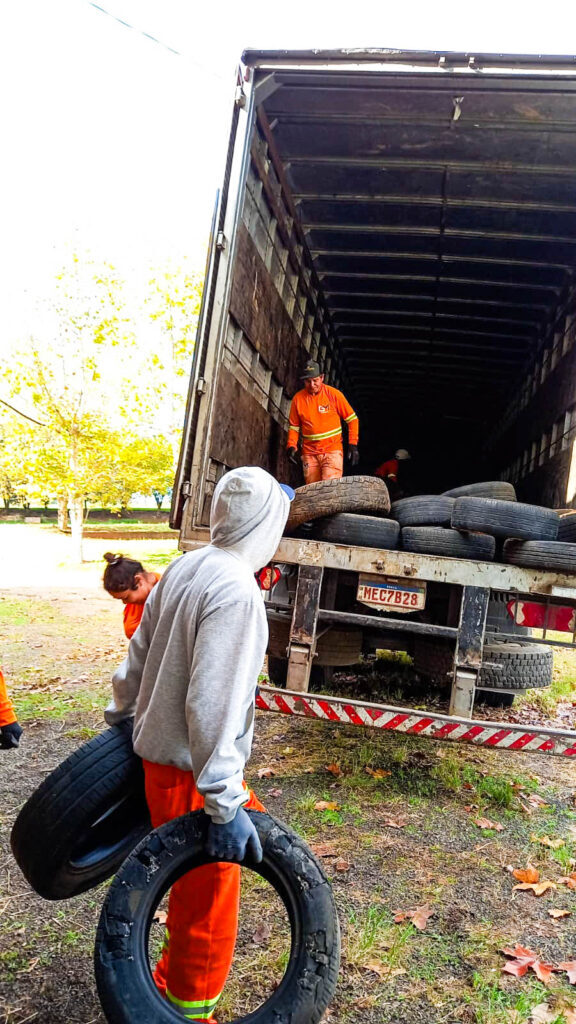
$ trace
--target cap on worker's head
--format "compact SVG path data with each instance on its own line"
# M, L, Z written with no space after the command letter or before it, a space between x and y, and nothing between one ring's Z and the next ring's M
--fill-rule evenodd
M407 460L411 459L411 455L406 449L400 448L395 453L395 458L398 460Z
M320 365L315 361L311 360L306 363L301 378L302 380L311 379L315 378L321 375Z
M280 488L285 492L291 502L295 496L295 490L288 485L281 483L279 483Z

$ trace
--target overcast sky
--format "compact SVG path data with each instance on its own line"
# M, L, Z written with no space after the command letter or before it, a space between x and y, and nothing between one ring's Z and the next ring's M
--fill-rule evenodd
M188 258L201 269L215 191L219 183L231 109L235 66L244 47L283 48L373 46L510 52L575 53L576 34L564 15L569 6L556 1L538 5L494 0L468 5L459 0L393 3L357 1L345 4L295 0L286 5L267 0L242 2L190 0L102 0L106 14L87 0L4 0L0 5L0 61L2 162L0 176L2 202L1 239L3 301L0 307L0 329L23 324L37 296L50 293L54 274L72 247L111 260L121 271Z

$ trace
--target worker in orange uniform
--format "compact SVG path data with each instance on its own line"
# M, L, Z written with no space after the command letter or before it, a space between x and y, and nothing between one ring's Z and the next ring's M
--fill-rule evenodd
M358 446L359 422L356 414L342 392L324 383L324 377L317 362L311 360L306 364L302 377L305 387L296 393L291 403L287 446L290 462L298 464L297 452L299 439L302 445L302 467L306 484L343 476L342 420L348 424L348 445L347 458L352 467L357 466L359 459Z
M113 598L121 600L125 606L123 618L124 631L127 638L131 639L140 623L144 609L145 602L153 588L160 579L160 574L146 571L139 561L127 558L120 554L116 555L107 551L103 556L107 563L103 578L103 586Z
M0 749L13 749L18 747L23 730L18 721L12 704L8 696L5 681L2 671L0 669Z
M399 479L401 475L401 469L400 464L411 459L410 453L406 449L400 448L395 452L394 457L382 463L375 471L375 475L381 478L387 484L391 499L396 500L402 497L404 492Z
M213 1015L231 966L237 932L240 889L240 864L247 858L257 864L263 857L258 833L246 809L265 810L244 782L244 767L250 753L253 733L255 690L267 647L268 631L265 607L254 574L270 561L281 538L294 492L257 467L242 467L226 473L217 484L211 504L211 543L173 560L146 602L141 623L130 644L128 657L113 676L113 700L104 715L110 725L134 716L133 739L135 752L143 759L146 797L154 828L183 814L204 808L209 819L204 848L214 862L195 868L173 883L170 893L164 948L153 974L156 987L176 1013L189 1020L215 1024Z

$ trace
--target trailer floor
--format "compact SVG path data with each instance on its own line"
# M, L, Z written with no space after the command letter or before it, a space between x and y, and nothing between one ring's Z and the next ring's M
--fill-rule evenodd
M520 979L501 973L504 946L525 945L551 964L574 959L576 947L576 892L558 880L576 870L576 783L573 764L560 758L437 744L414 737L380 734L259 712L248 779L273 814L290 823L313 845L333 883L343 931L343 956L338 991L327 1019L338 1024L365 1022L516 1024L529 1020L532 1007L545 1004L558 1020L563 1007L576 1006L576 987L559 971L545 987L532 972ZM93 941L105 887L65 903L45 903L29 889L10 855L8 836L16 812L28 795L64 757L101 726L101 710L109 690L108 676L126 649L120 633L120 609L104 595L92 590L80 593L44 592L41 597L4 591L0 595L4 670L27 728L21 750L0 755L0 1024L103 1024L92 976ZM218 1014L221 1023L255 1008L273 990L287 953L285 918L268 886L247 873L236 962ZM508 868L524 869L530 861L555 886L538 898L530 891L512 891L516 882ZM424 931L393 917L424 907L432 911ZM549 910L570 911L555 920Z

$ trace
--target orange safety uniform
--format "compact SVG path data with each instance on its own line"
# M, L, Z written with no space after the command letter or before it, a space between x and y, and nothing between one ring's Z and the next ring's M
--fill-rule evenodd
M212 1014L221 995L232 964L238 925L241 869L238 864L221 862L205 865L192 870L175 882L170 891L165 937L161 955L153 974L156 986L177 1012L187 1019L205 1024L216 1024ZM181 769L144 760L146 797L154 829L185 813L202 809L205 801L198 792L192 773ZM246 787L248 796L244 808L262 811L266 810L253 792Z
M297 448L299 439L301 439L303 456L323 454L342 451L342 432L341 419L348 424L350 445L358 445L359 428L358 417L341 391L323 383L317 395L310 394L304 389L298 391L292 400L289 417L288 448Z
M18 720L13 707L8 695L4 678L2 671L0 669L0 728L14 723Z
M397 482L399 469L399 461L396 459L390 459L381 464L375 471L375 475L384 479L392 479Z
M139 625L143 614L145 602L141 604L133 603L126 604L124 608L123 619L124 632L127 638L131 639ZM156 584L160 579L162 574L154 573L156 580Z

